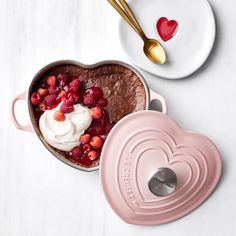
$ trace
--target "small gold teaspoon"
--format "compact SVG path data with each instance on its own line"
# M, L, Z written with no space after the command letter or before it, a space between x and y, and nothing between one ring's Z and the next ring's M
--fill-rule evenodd
M163 48L160 43L156 40L147 38L141 27L130 8L126 2L125 0L118 0L121 5L121 6L115 1L117 0L108 0L108 1L117 11L123 18L135 31L142 39L144 43L144 45L143 50L145 54L153 63L158 64L164 64L166 60L166 54ZM124 9L121 8L122 5Z

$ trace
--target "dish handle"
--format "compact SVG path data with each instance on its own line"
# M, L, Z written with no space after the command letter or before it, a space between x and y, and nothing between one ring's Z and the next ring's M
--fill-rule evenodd
M26 91L16 96L13 100L11 106L11 119L13 124L17 129L30 132L33 132L33 128L32 128L31 124L23 125L21 125L18 121L16 117L15 110L15 105L18 100L22 100L26 101Z
M162 108L162 112L165 114L167 114L168 110L167 107L167 103L164 97L162 96L150 89L150 104L153 100L157 100L161 102Z

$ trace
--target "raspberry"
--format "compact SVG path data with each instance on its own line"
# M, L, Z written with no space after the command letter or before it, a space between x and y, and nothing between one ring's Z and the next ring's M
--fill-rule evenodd
M90 145L96 149L97 148L98 148L102 147L103 143L103 140L98 136L94 136L90 142Z
M57 77L58 80L60 85L63 86L64 86L69 83L71 79L69 74L65 73L60 73Z
M84 144L83 147L84 151L87 152L91 151L92 148L90 144L86 143L88 144Z
M68 97L68 95L65 101L65 102L67 106L71 106L75 104L75 101L73 97L72 96Z
M69 100L73 101L73 104L77 104L81 102L82 101L82 97L77 93L74 92L70 92L68 95Z
M103 120L99 119L95 120L94 119L91 125L88 130L88 133L92 136L96 136L105 134L105 124Z
M59 100L63 100L66 96L66 92L63 90L58 94L57 99Z
M68 101L64 101L66 102L63 102L60 108L60 111L63 113L69 113L73 111L74 109L73 105L68 104Z
M94 96L95 100L98 100L103 97L103 92L101 88L97 87L92 87L88 88L85 92L86 94L90 94Z
M90 151L88 154L89 159L93 161L93 160L97 159L98 155L99 154L95 151Z
M81 157L82 159L83 154L83 150L81 146L78 146L74 148L71 152L71 156L72 160L79 161L80 159Z
M49 107L53 105L56 100L57 96L53 94L54 95L49 95L44 98L44 102L46 106L50 106Z
M106 107L108 104L108 100L106 98L102 98L98 100L96 105L100 107Z
M42 97L46 97L44 96L48 95L48 90L47 89L39 88L37 91L37 93Z
M41 96L36 92L34 92L31 96L31 103L34 105L39 105L39 104L41 100Z
M52 75L48 77L46 81L47 81L47 84L53 87L57 86L56 85L56 76Z
M82 83L79 79L75 79L71 82L70 82L69 86L71 91L76 92L78 92L81 87Z
M78 162L83 165L88 167L92 165L93 163L94 162L90 160L87 154L84 154L83 156Z
M75 105L76 104L77 104L81 102L82 101L82 97L78 94L74 94L76 95L73 95Z
M80 140L82 144L84 144L89 143L90 139L90 134L84 134L80 136Z
M58 95L60 93L60 89L58 87L54 87L50 86L48 90L49 92L49 94L53 94Z
M83 101L84 105L89 106L93 106L95 103L96 102L94 96L91 94L85 94L83 98Z
M91 109L90 110L90 115L91 115L93 119L100 119L102 115L102 111L100 107L95 107Z
M66 118L64 113L63 113L59 110L57 110L54 114L54 119L57 121L64 121Z

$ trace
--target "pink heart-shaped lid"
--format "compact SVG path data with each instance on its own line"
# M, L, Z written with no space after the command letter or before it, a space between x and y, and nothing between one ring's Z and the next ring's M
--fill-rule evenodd
M125 221L132 224L147 225L159 224L169 222L179 218L190 212L201 204L211 193L219 180L221 172L221 159L218 150L211 140L204 136L196 133L182 130L168 115L154 111L140 111L127 116L117 123L109 135L106 141L101 155L102 159L100 165L100 178L104 193L110 205L117 214Z

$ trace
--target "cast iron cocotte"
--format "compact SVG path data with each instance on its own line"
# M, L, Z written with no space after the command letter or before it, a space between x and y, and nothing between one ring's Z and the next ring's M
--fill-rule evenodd
M11 114L13 123L15 127L21 130L31 132L35 132L40 140L49 151L57 158L66 164L77 169L85 171L93 171L99 169L99 161L94 161L93 165L89 167L85 167L78 164L74 163L67 159L61 154L49 145L44 139L39 129L38 122L35 116L32 105L30 101L30 97L35 88L38 83L47 72L53 68L65 65L70 65L77 66L81 68L91 69L107 65L120 65L134 72L139 78L142 83L145 90L146 100L145 110L149 109L150 102L153 100L158 100L161 102L163 111L166 112L167 107L165 99L160 95L149 89L144 78L134 67L123 62L113 60L105 61L100 62L92 65L85 65L79 62L70 60L60 60L62 61L57 61L45 66L36 74L32 80L28 90L20 94L15 97L12 103ZM31 122L27 125L21 125L17 120L16 115L14 109L15 105L18 100L25 100L27 103Z

